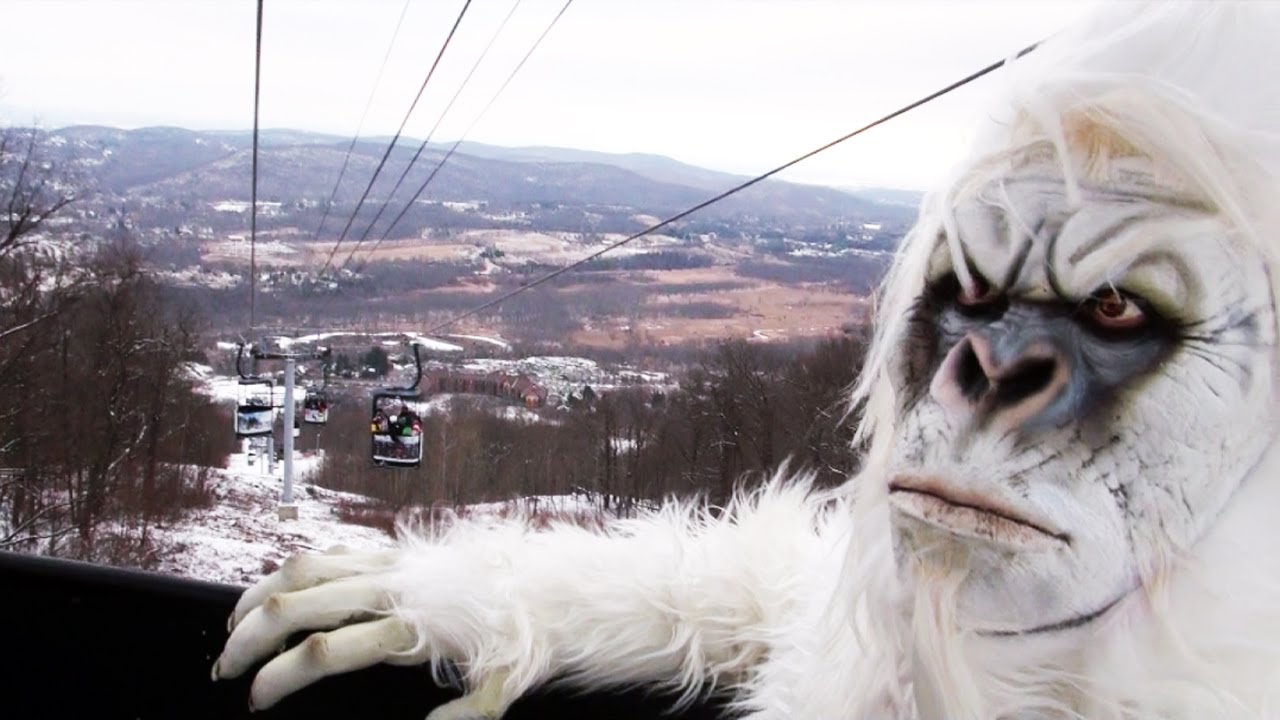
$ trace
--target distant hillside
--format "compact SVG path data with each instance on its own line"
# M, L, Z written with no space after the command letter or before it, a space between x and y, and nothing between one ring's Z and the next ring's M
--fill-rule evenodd
M691 166L659 155L613 154L557 148L506 148L466 142L434 179L422 199L512 204L531 203L573 206L614 206L657 215L681 210L741 181L742 177ZM126 130L95 126L74 126L51 131L50 138L104 193L143 200L184 200L192 203L248 199L251 137L246 131L192 131L168 126ZM259 199L287 203L324 203L331 192L351 140L335 136L284 129L263 130L260 140ZM709 209L704 215L723 218L742 216L810 222L831 219L898 220L903 208L831 188L769 180ZM370 139L357 143L338 197L340 202L355 203L385 150L386 139ZM385 199L421 141L402 138L373 190L374 199ZM413 167L395 198L401 204L420 186L446 149L433 143Z
M715 192L721 191L750 178L689 165L662 155L639 153L620 154L552 147L534 146L510 148L465 141L458 150L475 156L519 162L589 163L610 165L622 168L656 181L677 184Z

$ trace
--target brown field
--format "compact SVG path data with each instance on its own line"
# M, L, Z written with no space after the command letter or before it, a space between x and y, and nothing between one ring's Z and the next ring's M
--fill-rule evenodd
M400 260L423 260L445 262L467 261L477 253L475 244L445 239L415 239L386 240L375 248L376 241L367 241L359 247L350 265L358 266L368 262L384 262ZM273 267L317 267L325 261L335 246L335 242L321 242L311 243L267 236L258 238L256 251L258 264ZM249 263L249 244L242 240L223 240L205 243L201 258L206 262ZM334 255L334 265L341 265L356 245L356 238L342 241Z
M646 271L640 274L652 282L659 282L668 284L685 285L713 282L737 282L758 283L758 280L743 278L737 275L733 266L725 264L704 268L682 269L658 272L654 271Z
M445 242L438 243L416 239L406 240L385 241L374 250L372 243L367 243L361 247L357 254L358 262L382 262L400 260L424 260L446 262L460 262L469 260L475 253L474 246ZM350 242L345 249L340 251L339 255L345 258L345 253L350 252Z
M294 244L259 238L254 251L257 265L268 267L291 267L302 266L323 261L323 256L317 258L311 249L303 243ZM215 263L248 264L250 260L250 245L247 240L232 239L205 243L202 247L201 258L204 263Z
M353 264L402 260L424 260L446 262L456 262L468 260L476 253L472 244L454 239L438 239L406 238L404 239L388 239L379 244L375 240L371 239L359 245ZM323 260L335 245L331 241L307 245L314 255ZM340 245L336 257L338 262L346 258L356 244L356 239L349 238Z
M754 257L750 249L707 244L699 250L712 256L717 264L710 267L664 271L631 271L608 273L612 282L643 286L660 284L672 286L730 282L742 286L733 289L693 292L651 292L642 304L627 315L594 322L563 340L578 345L617 349L632 344L659 346L694 344L726 338L745 338L760 342L780 342L832 335L852 321L864 319L869 311L866 298L816 283L784 284L737 275L735 267L740 260ZM558 265L577 260L601 245L584 245L574 234L503 230L468 230L443 236L385 241L372 255L372 262L411 260L455 262L474 258L480 248L494 247L506 253L502 263L537 262ZM264 267L315 267L327 257L333 244L298 242L295 236L282 234L258 240L257 262ZM206 243L204 253L205 260L238 263L248 262L248 243L238 239ZM450 291L484 295L503 287L484 274L466 277L446 288ZM712 303L732 308L731 318L681 317L675 306L694 303ZM599 283L556 283L557 292L572 293L600 288ZM661 236L637 242L636 249L661 247L673 241ZM349 239L339 248L334 264L340 264L355 243ZM372 244L367 242L359 251L356 263L363 263ZM484 330L500 333L508 328L495 327ZM603 243L618 239L606 236Z
M761 342L779 342L838 334L846 323L866 317L870 309L865 297L812 284L793 286L740 277L728 265L709 268L645 273L652 281L670 284L687 284L728 281L743 283L745 287L729 290L673 295L652 295L635 316L596 323L574 334L570 340L581 345L616 348L632 343L668 346L727 338L746 338ZM737 309L730 318L688 318L671 315L664 311L668 306L709 301Z

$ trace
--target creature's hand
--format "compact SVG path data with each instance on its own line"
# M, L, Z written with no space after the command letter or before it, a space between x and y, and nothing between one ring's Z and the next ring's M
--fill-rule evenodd
M392 611L398 600L392 587L398 551L387 551L370 554L348 554L339 547L324 555L297 555L287 560L282 567L244 592L229 620L230 638L212 670L213 679L238 677L261 660L280 651L287 637L299 631L329 630L312 634L300 644L272 659L258 672L251 686L250 706L263 710L290 694L326 676L357 670L380 663L411 665L425 663L432 649L419 642L411 625ZM500 717L509 703L494 696L502 678L498 673L466 696L433 710L428 720Z
M417 638L410 625L390 612L394 598L382 576L394 563L398 553L348 554L340 548L323 555L299 555L289 558L279 569L244 592L229 620L230 638L212 670L213 679L238 677L259 661L280 651L287 637L299 631L330 630L311 634L304 642L272 659L258 673L251 688L250 707L266 709L287 695L325 676L351 671L380 663L419 664L426 658L424 652L414 653Z

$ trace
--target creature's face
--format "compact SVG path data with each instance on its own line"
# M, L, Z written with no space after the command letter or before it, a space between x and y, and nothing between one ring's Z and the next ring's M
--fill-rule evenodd
M1269 280L1261 254L1232 235L1212 212L1175 199L1142 180L1086 189L1083 206L1069 210L1061 177L1046 165L1008 178L956 207L958 246L939 239L890 372L898 404L888 482L895 546L901 568L920 570L924 562L959 562L968 568L957 598L960 622L985 635L1026 635L1061 630L1090 622L1202 536L1273 437L1277 411L1273 389L1275 322ZM968 284L955 271L957 248L973 276Z

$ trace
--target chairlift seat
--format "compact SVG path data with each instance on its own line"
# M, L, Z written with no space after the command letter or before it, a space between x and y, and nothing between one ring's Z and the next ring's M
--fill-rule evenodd
M241 377L238 382L238 396L236 409L233 420L233 430L237 438L259 437L271 434L274 409L274 381L259 377Z

